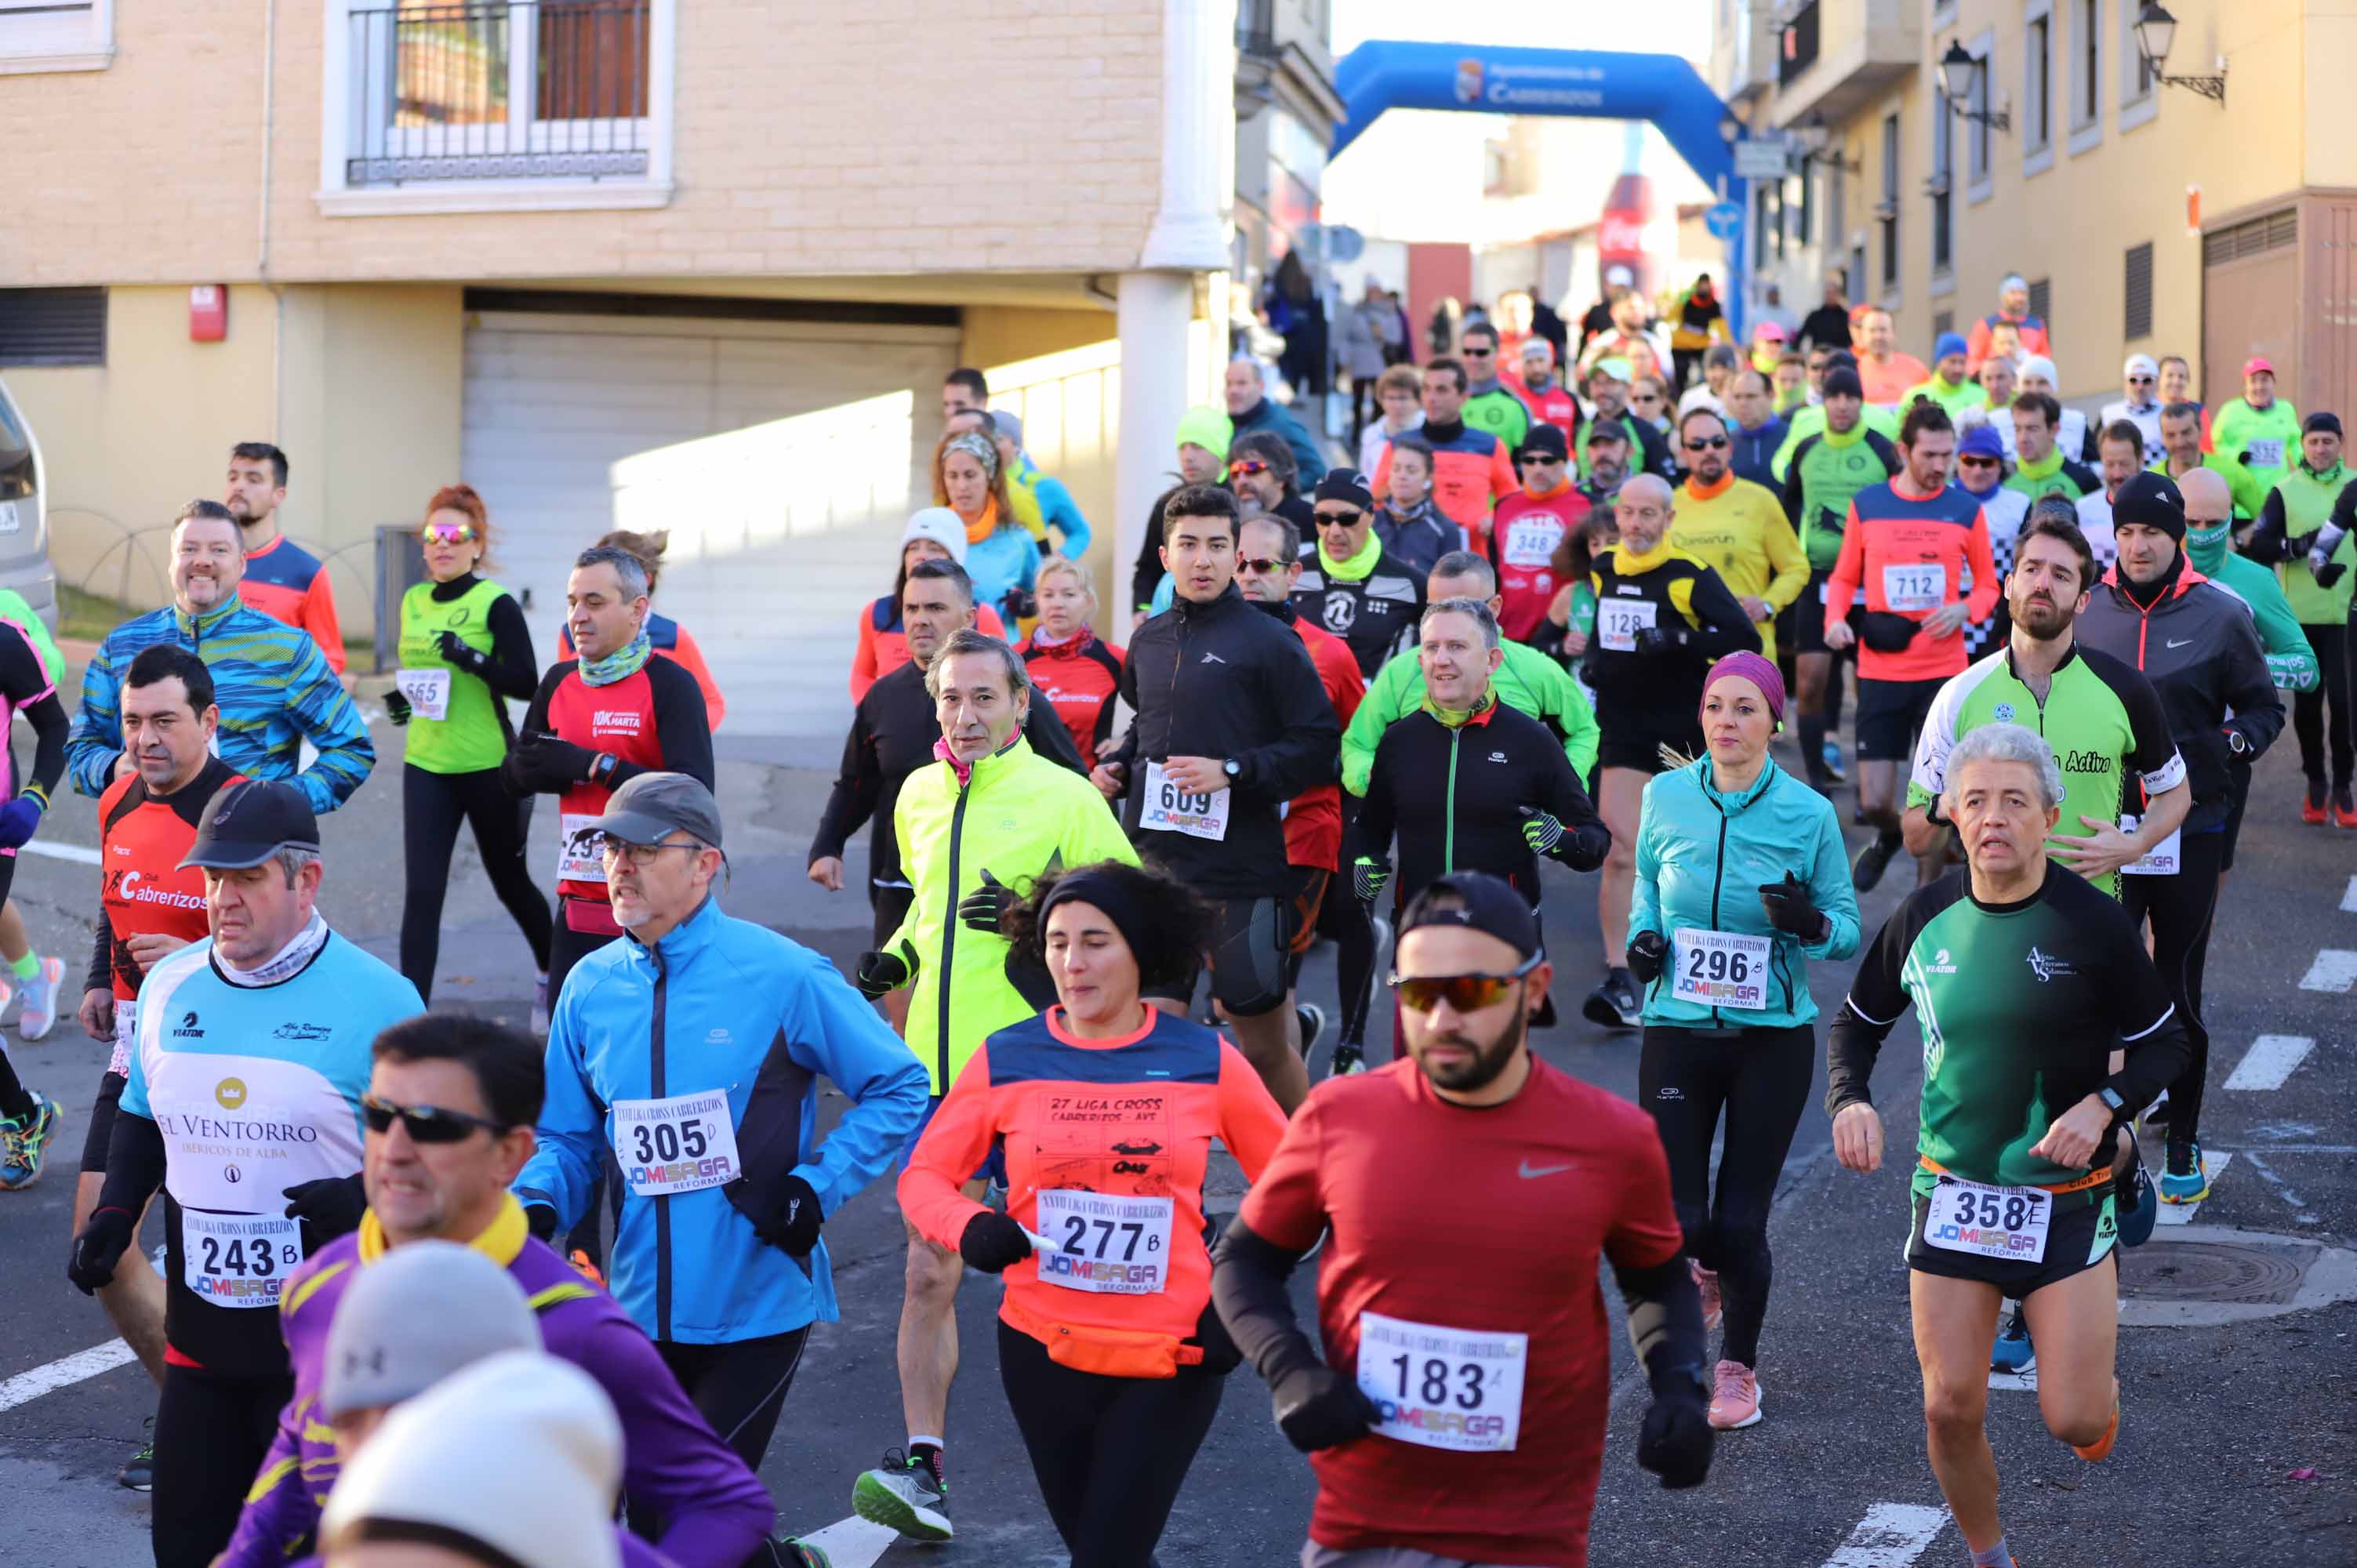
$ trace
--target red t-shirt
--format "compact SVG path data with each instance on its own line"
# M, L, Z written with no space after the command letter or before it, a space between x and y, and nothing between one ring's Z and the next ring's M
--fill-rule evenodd
M1525 490L1501 500L1493 516L1491 552L1502 602L1499 618L1502 632L1514 640L1526 640L1544 618L1560 584L1553 566L1554 552L1568 532L1584 527L1592 509L1588 499L1567 483L1554 494L1536 498Z
M1342 831L1340 785L1329 783L1312 787L1290 801L1284 822L1287 865L1337 871ZM1290 623L1305 643L1340 725L1346 729L1365 694L1364 680L1354 653L1344 640L1297 616Z
M1319 1334L1331 1366L1356 1369L1362 1312L1446 1328L1528 1335L1516 1444L1511 1451L1458 1452L1376 1435L1309 1456L1318 1485L1309 1536L1338 1551L1404 1546L1456 1561L1582 1568L1601 1463L1610 1379L1610 1336L1598 1279L1599 1256L1632 1269L1660 1266L1682 1249L1663 1149L1652 1119L1634 1105L1535 1060L1523 1091L1502 1106L1467 1109L1438 1099L1411 1060L1317 1086L1246 1197L1240 1217L1256 1234L1283 1248L1307 1250L1331 1226L1318 1265Z
M664 768L656 690L644 667L611 684L591 687L573 674L552 692L547 709L548 729L564 739L649 770ZM565 789L560 800L559 892L571 899L603 904L609 901L601 865L573 836L603 812L613 789L603 783L576 782Z

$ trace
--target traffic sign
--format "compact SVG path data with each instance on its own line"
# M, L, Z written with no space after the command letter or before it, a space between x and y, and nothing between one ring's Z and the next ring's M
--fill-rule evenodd
M1776 180L1784 178L1788 172L1788 150L1783 139L1755 136L1733 144L1734 171L1738 178Z
M1739 230L1744 215L1743 209L1735 202L1722 201L1712 206L1704 216L1708 233L1719 241L1732 240Z

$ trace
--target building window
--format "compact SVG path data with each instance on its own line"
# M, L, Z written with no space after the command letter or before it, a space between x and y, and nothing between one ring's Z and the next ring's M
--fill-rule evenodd
M1943 109L1933 116L1933 144L1932 174L1928 187L1932 200L1932 272L1937 276L1953 269L1953 115Z
M2030 282L2029 287L2029 311L2031 317L2041 322L2050 322L2051 318L2050 294L2051 283L2050 278L2041 278Z
M1885 291L1896 288L1899 279L1900 121L1896 112L1884 117L1881 140L1881 203L1878 214L1880 220L1880 285Z
M1794 205L1793 238L1796 247L1804 248L1810 243L1813 231L1814 203L1813 163L1803 161L1797 178L1797 199Z
M670 56L676 0L347 0L329 7L323 157L326 191L407 198L392 209L468 210L506 207L644 206L651 189L668 190Z
M1984 48L1977 56L1985 68L1975 75L1974 90L1966 108L1984 118L1969 122L1968 146L1968 172L1970 181L1975 188L1986 184L1991 179L1993 165L1993 144L1991 128L1986 117L1989 111L1990 76L1995 68L1994 49Z
M1955 329L1955 317L1953 310L1943 310L1933 314L1932 320L1932 337L1936 338Z
M1809 0L1792 10L1780 35L1779 86L1788 85L1813 65L1818 57L1820 19L1817 0Z
M101 287L0 289L0 366L102 366L105 364L108 290Z
M2081 63L2077 76L2075 124L2083 124L2094 119L2100 112L2101 12L2103 0L2077 0L2079 17L2076 43Z
M1782 181L1777 181L1765 188L1769 199L1767 220L1773 231L1773 253L1777 260L1783 260L1787 252L1784 194Z
M2154 246L2149 242L2126 249L2125 259L2124 285L2125 312L2124 338L2131 341L2151 336L2153 328L2153 277Z
M2037 152L2051 145L2050 105L2050 16L2041 16L2030 20L2026 28L2025 57L2023 143L2025 153ZM1975 103L1975 109L1986 109L1985 104Z
M113 0L0 0L0 75L36 72L103 69L112 62Z
M1770 237L1769 233L1770 188L1765 182L1755 184L1753 190L1753 210L1751 226L1752 264L1755 271L1766 268L1769 256Z

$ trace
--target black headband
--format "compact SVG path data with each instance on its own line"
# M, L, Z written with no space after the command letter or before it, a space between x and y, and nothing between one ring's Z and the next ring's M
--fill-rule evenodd
M1142 974L1148 961L1140 934L1145 928L1139 910L1116 879L1100 871L1082 869L1065 874L1054 885L1041 908L1039 922L1043 940L1048 918L1057 907L1067 902L1085 902L1100 909L1112 920L1139 962Z

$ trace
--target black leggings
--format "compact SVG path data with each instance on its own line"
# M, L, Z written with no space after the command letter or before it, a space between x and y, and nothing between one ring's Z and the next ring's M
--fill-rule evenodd
M1070 1552L1070 1568L1147 1568L1189 1467L1217 1414L1224 1377L1198 1367L1181 1367L1173 1379L1127 1379L1084 1372L1055 1363L1040 1342L1000 1321L997 1326L1001 1379L1052 1521Z
M405 889L400 940L400 969L430 1003L451 859L462 820L471 825L478 850L497 895L528 940L537 969L545 972L550 961L552 918L549 902L533 883L526 865L525 849L532 800L515 800L500 784L496 769L443 775L406 764L403 770Z
M2302 625L2319 666L2320 680L2317 688L2294 693L2292 721L2298 746L2303 771L2310 781L2326 778L2326 741L2329 727L2331 787L2336 790L2350 789L2357 749L2352 744L2351 723L2351 673L2346 625Z
M2150 917L2154 958L2192 1048L2188 1067L2169 1088L2169 1144L2174 1145L2196 1142L2211 1043L2201 1015L2203 977L2226 834L2217 831L2180 835L2180 870L2174 875L2120 875L2121 901L2138 929Z
M175 1364L167 1364L156 1417L151 1530L156 1568L205 1568L229 1544L251 1487L276 1434L278 1415L293 1394L292 1376L256 1378L221 1376Z
M1640 1101L1653 1116L1668 1158L1674 1203L1689 1256L1720 1275L1724 1319L1723 1359L1753 1368L1773 1274L1766 1227L1778 1179L1812 1085L1816 1054L1812 1026L1753 1027L1724 1035L1650 1024L1643 1031L1640 1068ZM1726 1135L1714 1191L1708 1155L1723 1111Z
M655 1349L694 1404L721 1439L758 1476L810 1334L807 1326L783 1334L718 1344L655 1341ZM656 1541L669 1522L634 1501L628 1508L630 1529L644 1540ZM748 1560L748 1567L774 1561L766 1546Z
M24 1084L14 1067L4 1040L0 1040L0 1115L27 1120L38 1112L39 1101ZM0 904L4 904L8 897L16 863L16 855L0 855ZM61 990L70 990L70 986L61 985Z
M1346 875L1339 874L1329 879L1317 921L1317 931L1336 943L1338 996L1340 1006L1338 1043L1363 1047L1378 954L1371 908L1355 896Z

